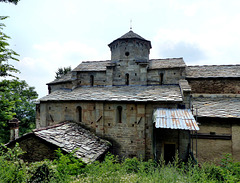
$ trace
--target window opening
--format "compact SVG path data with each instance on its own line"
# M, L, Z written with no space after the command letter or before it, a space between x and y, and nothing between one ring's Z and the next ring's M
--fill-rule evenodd
M90 77L90 85L93 86L94 84L94 76L92 74Z
M82 107L78 106L77 108L78 122L82 122Z
M128 72L125 76L125 84L128 85L129 85L129 76Z
M51 94L51 86L48 86L48 93Z
M118 123L122 123L122 108L123 107L119 106L117 108L117 117Z
M163 73L160 73L160 85L164 84L163 83Z

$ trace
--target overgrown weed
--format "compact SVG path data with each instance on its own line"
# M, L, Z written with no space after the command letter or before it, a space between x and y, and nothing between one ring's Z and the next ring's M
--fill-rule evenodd
M240 163L233 160L231 154L226 154L222 159L219 165L213 164L205 163L200 166L193 161L190 160L186 163L183 162L176 156L173 162L166 164L163 158L162 158L157 162L153 160L143 161L142 159L134 158L126 158L120 161L118 157L111 154L107 154L103 162L96 161L87 165L79 159L78 159L73 156L74 152L69 154L63 154L59 149L56 153L57 157L54 161L46 160L40 162L28 163L23 162L19 157L24 153L17 144L15 148L10 149L3 145L0 146L0 182L42 182L40 183L48 182L52 183L55 182L84 182L90 183L94 182L109 183L113 182L116 183L163 182L163 183L174 182L188 183L189 182L227 182L231 183L240 181Z

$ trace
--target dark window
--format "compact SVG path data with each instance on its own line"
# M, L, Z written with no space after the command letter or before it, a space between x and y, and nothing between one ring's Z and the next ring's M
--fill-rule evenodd
M90 77L90 85L93 86L94 84L94 76L92 74Z
M129 56L130 53L129 52L125 52L125 56Z
M78 122L82 122L82 107L78 106L77 109L77 114Z
M51 94L51 86L48 86L48 93Z
M125 76L125 84L128 85L129 85L129 76L128 72Z
M160 73L160 85L164 84L163 83L163 73Z
M166 164L170 163L168 162L173 162L175 155L175 150L176 152L175 145L176 144L164 144L164 159Z
M122 121L122 108L123 107L119 106L117 108L117 119L118 123L121 123Z

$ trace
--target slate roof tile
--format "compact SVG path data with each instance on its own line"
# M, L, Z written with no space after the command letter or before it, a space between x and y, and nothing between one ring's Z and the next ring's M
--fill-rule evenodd
M77 124L75 123L74 123L67 122L63 123L41 129L37 129L33 131L34 134L40 138L44 140L60 147L67 152L72 152L70 151L76 150L76 151L75 155L79 158L81 158L84 162L88 163L97 160L102 154L106 152L109 147L110 143L106 141L99 138L89 131L84 129Z
M169 58L165 59L153 59L149 60L149 69L156 69L173 68L186 67L186 65L183 59L184 58Z
M67 82L71 81L72 73L73 72L68 72L68 73L64 75L58 79L56 79L53 81L49 83L46 84L53 84Z
M198 97L193 97L192 99L192 103L194 107L194 112L196 116L196 108L198 116L203 117L210 117L229 118L240 118L240 96L233 97L225 96L216 96L212 95L212 98L209 94L207 97L202 96Z
M225 78L232 77L240 77L240 65L204 65L202 66L188 66L186 69L186 77L189 78L210 78L221 77Z
M67 90L57 90L46 96L40 99L40 101L74 101L78 100L83 101L133 101L133 102L137 101L141 101L145 102L150 101L182 101L182 96L180 90L179 85L163 85L159 86L122 86L100 87L80 87L75 89L71 91Z
M106 66L112 62L110 61L106 60L108 61L87 61L83 62L76 67L73 71L106 71Z

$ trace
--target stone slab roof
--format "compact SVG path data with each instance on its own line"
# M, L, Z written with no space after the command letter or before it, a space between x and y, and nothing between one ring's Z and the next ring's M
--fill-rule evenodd
M41 103L43 101L79 101L77 100L84 101L121 101L142 102L146 102L153 101L151 102L170 101L182 101L182 98L179 86L177 85L162 85L160 86L122 86L100 87L80 87L73 90L57 90L46 96L40 99Z
M221 95L211 95L201 96L200 94L200 96L192 98L192 103L194 107L194 111L194 115L196 115L196 109L195 111L196 107L197 109L198 116L203 117L210 117L229 118L240 118L240 95L233 96Z
M112 62L110 61L85 61L83 62L76 67L73 71L106 71L106 66Z
M153 59L149 60L149 68L147 69L160 69L173 68L186 67L186 65L183 59L184 58L168 58L166 59Z
M49 83L47 83L47 85L50 84L62 83L67 82L71 82L72 80L71 81L72 72L68 72L68 73L64 75L58 79L56 79L53 81Z
M225 77L240 77L240 65L204 65L202 66L188 66L186 69L186 74L187 78L208 78Z
M135 38L143 40L147 40L145 39L139 35L135 33L131 30L119 38L117 39L130 39Z
M46 141L59 147L63 150L70 153L74 150L76 150L75 155L79 158L81 158L84 162L88 163L96 160L103 154L108 150L109 146L110 143L99 138L93 134L89 131L84 129L77 124L75 123L71 123L65 122L67 123L62 123L54 126L50 126L46 128L33 130L33 133L40 138Z

